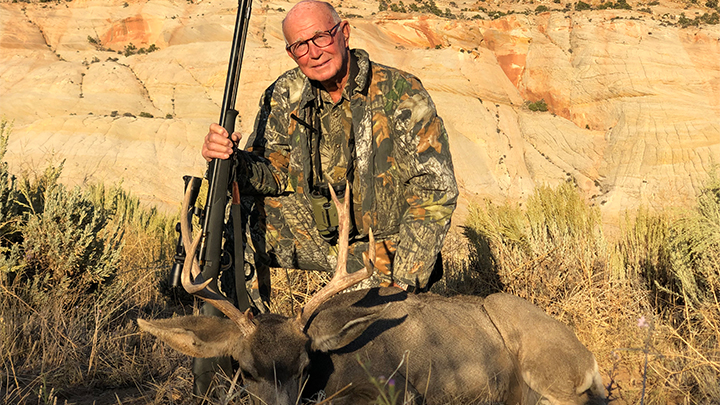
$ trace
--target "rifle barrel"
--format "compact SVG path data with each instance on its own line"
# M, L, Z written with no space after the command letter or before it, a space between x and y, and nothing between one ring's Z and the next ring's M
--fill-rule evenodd
M230 171L232 164L230 159L224 160L215 158L211 161L208 172L208 178L209 186L202 230L202 237L199 255L199 259L203 274L206 279L213 278L213 284L217 279L220 267L220 259L222 252L222 240L224 227L225 211L230 180ZM240 73L251 12L252 0L239 0L232 46L229 60L220 118L220 123L230 136L234 131L235 124L238 113L235 109Z

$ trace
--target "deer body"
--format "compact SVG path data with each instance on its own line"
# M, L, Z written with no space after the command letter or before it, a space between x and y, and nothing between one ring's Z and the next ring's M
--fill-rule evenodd
M183 321L185 326L165 325L166 329L178 329L192 325L205 329L191 332L182 338L194 344L177 344L151 328L146 329L185 353L196 356L200 353L187 352L182 346L198 347L198 336L209 336L226 352L211 351L202 356L231 355L237 359L246 378L248 391L270 404L294 404L299 397L310 398L322 390L328 396L340 392L332 404L369 404L377 398L377 389L370 382L370 376L392 378L398 390L406 390L421 403L441 403L462 398L473 403L537 404L541 399L553 404L582 404L593 398L604 398L604 391L594 358L567 327L528 302L515 296L499 293L485 298L470 296L444 297L432 294L412 295L395 288L376 288L337 295L320 306L302 333L294 327L294 319L270 314L256 317L257 329L245 339L229 320L206 317L207 322L218 321L212 326L191 320ZM224 331L226 342L216 338ZM305 390L300 396L300 387L304 381Z
M366 317L367 305L379 312L379 317L350 342L327 352L333 371L324 389L329 394L341 389L351 382L362 387L359 391L370 391L373 401L377 396L377 390L368 386L369 375L393 378L397 387L403 390L407 383L408 391L427 403L447 403L448 399L464 398L475 403L512 403L535 404L542 398L553 404L583 404L591 397L603 397L604 391L593 355L582 345L568 328L525 300L506 294L494 294L486 298L467 296L444 297L431 294L411 295L391 287L357 291L340 295L321 306L306 330L311 341L333 334L333 326L351 323L354 317ZM341 404L362 403L350 393ZM367 371L358 364L358 359L365 364ZM310 383L316 378L311 374Z
M510 388L513 363L509 353L504 349L502 339L482 311L482 302L471 297L457 297L453 299L427 294L421 296L408 294L392 287L357 291L338 296L320 309L306 331L309 336L323 336L332 324L347 324L354 304L371 305L382 316L371 324L349 344L328 352L335 370L328 382L330 392L345 386L350 382L369 382L369 376L392 378L398 389L404 390L406 385L412 394L438 400L446 396L471 396L495 402L501 402ZM363 384L363 389L368 389L377 396L377 389ZM348 397L346 403L358 403L354 398ZM357 361L364 362L367 372ZM336 310L345 307L344 311Z
M293 405L322 392L337 405L362 405L376 402L378 392L370 377L393 379L397 391L404 392L411 403L443 404L458 401L464 404L583 404L606 396L594 357L567 327L527 301L509 294L497 293L484 298L472 296L444 297L432 294L411 295L398 288L374 288L337 294L372 274L374 257L372 231L365 271L348 274L345 268L349 225L349 197L342 206L332 195L340 215L338 266L331 282L308 301L298 316L290 318L274 314L263 314L253 318L250 312L242 313L203 280L194 256L187 255L182 278L185 289L216 306L230 318L191 316L149 321L138 319L139 326L187 355L198 357L232 356L237 360L247 390L258 404ZM184 240L187 252L195 252L200 238L191 241ZM183 223L183 236L189 235L189 223ZM188 211L186 194L184 212Z

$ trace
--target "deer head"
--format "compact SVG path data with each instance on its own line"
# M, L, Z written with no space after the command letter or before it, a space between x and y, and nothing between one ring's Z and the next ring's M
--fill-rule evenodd
M333 279L307 302L296 317L291 318L275 314L264 314L254 317L249 310L244 313L236 308L220 293L211 287L211 280L204 280L196 258L196 252L200 239L200 233L191 241L191 232L189 210L190 193L186 193L183 203L181 219L181 230L185 247L188 254L183 267L182 284L188 292L210 303L224 313L228 318L200 316L188 316L159 320L138 320L139 327L162 340L178 351L193 357L214 357L231 356L237 360L248 392L255 397L256 402L272 404L294 404L298 402L305 381L310 360L310 351L327 351L342 346L363 332L364 328L377 318L377 311L362 314L348 322L324 330L322 335L308 336L306 325L320 305L336 294L371 276L375 259L374 238L371 229L369 251L364 254L365 269L354 273L347 273L347 264L350 222L349 196L340 203L331 186L329 188L339 216L338 259Z

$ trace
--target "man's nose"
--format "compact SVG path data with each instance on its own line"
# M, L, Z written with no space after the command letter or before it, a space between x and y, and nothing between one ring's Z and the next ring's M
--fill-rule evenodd
M308 54L312 59L316 59L321 56L323 52L321 48L316 45L315 45L313 41L309 41L308 44Z

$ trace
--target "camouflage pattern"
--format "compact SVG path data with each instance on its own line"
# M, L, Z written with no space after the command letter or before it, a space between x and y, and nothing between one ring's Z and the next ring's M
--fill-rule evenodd
M357 233L351 240L351 255L348 270L355 270L362 266L361 252L366 251L368 230L372 227L379 248L378 270L383 278L422 288L426 285L447 232L458 194L445 128L430 97L418 79L408 73L371 62L365 50L351 50L359 73L348 82L343 94L343 108L350 111L352 134L348 130L346 142L353 140L355 155L352 188L352 210ZM335 248L320 237L315 227L308 196L310 183L307 176L312 176L310 131L303 123L312 123L307 106L315 99L310 82L297 67L283 74L267 89L262 97L253 135L248 141L246 152L239 153L238 179L244 195L245 212L251 212L248 225L257 261L279 267L332 271L335 265Z
M335 104L328 93L323 91L319 93L323 104L319 111L322 135L320 139L319 150L321 158L321 178L329 178L333 184L340 184L345 181L348 164L348 159L352 158L353 151L350 142L350 136L352 129L352 112L347 91L343 92L342 99ZM311 154L316 153L311 150Z

